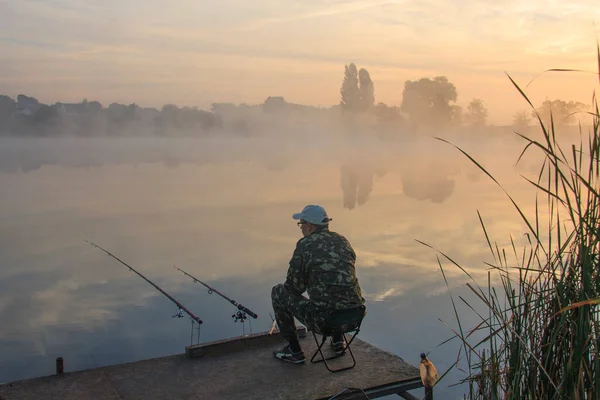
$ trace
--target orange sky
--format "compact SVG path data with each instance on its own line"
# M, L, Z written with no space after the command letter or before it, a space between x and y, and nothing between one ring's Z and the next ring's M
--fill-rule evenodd
M474 97L483 99L493 123L508 123L515 112L528 108L506 76L505 70L523 86L546 68L570 68L597 72L595 21L600 21L600 9L595 0L507 2L465 0L459 3L446 0L405 1L383 0L310 0L302 2L257 0L250 2L227 0L213 1L107 0L102 3L90 0L0 0L0 92L13 96L22 93L35 96L44 102L98 100L107 105L112 101L159 107L166 103L208 108L212 102L261 103L268 95L282 95L290 102L328 106L338 103L345 64L352 62L369 70L375 85L376 102L400 105L405 80L445 75L458 87L458 105L465 106ZM593 90L598 88L598 77L590 73L544 74L526 89L536 105L547 97L590 103Z

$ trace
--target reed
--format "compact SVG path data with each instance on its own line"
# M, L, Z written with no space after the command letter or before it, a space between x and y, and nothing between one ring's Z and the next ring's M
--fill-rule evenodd
M466 360L468 370L464 382L468 383L468 398L475 399L590 399L600 396L600 359L598 355L600 340L599 314L600 294L599 258L600 254L600 116L597 99L593 96L592 125L585 134L581 125L579 143L566 148L561 147L552 117L546 125L538 115L541 139L535 140L516 133L526 141L520 159L530 150L540 150L544 157L536 180L527 179L537 190L535 216L529 218L515 200L505 191L527 228L528 243L520 250L511 237L511 249L502 249L489 238L483 218L478 216L493 258L487 284L481 287L469 274L470 281L467 285L475 295L474 303L460 299L478 318L477 325L466 330L458 314L454 297L450 293L458 326L453 332L462 342L457 360ZM500 183L476 160L466 152L443 139L438 139L452 145L468 158L501 188ZM440 268L445 281L446 275L440 256L469 275L465 268L437 249ZM532 103L518 84L509 76L510 81L534 110ZM598 46L599 79L600 75L600 46ZM482 304L487 313L477 313Z

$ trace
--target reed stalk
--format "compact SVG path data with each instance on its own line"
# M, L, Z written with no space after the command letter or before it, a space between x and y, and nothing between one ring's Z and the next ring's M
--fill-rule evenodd
M600 116L597 100L594 95L590 112L593 122L586 135L580 125L580 141L563 150L553 118L546 125L538 115L542 139L534 140L517 133L526 142L519 159L531 150L541 151L544 157L536 180L526 179L537 189L535 217L529 217L511 196L505 191L527 228L528 242L521 251L511 238L512 248L506 251L490 240L483 218L479 215L481 225L494 260L487 285L482 287L469 275L471 281L467 284L481 304L472 304L461 298L480 320L471 330L464 327L456 310L455 299L451 296L459 329L452 330L462 344L459 357L466 360L469 367L464 382L468 384L468 397L472 399L589 399L600 397L600 328L599 324L600 284L599 268L600 246ZM479 162L457 146L452 144L498 185L503 187ZM446 277L440 255L466 273L466 269L440 251L438 262L445 281ZM509 76L510 81L534 110L532 103L518 84ZM474 312L483 305L486 314ZM598 51L599 75L600 79L600 45ZM492 285L492 273L496 279Z

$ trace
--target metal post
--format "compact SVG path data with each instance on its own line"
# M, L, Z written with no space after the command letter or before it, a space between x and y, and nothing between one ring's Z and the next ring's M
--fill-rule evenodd
M429 388L425 387L425 400L433 400L433 388Z
M64 361L62 357L58 357L56 360L56 374L59 375L63 374L64 372Z

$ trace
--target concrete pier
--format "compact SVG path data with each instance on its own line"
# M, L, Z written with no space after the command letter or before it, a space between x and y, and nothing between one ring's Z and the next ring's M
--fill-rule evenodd
M335 373L329 372L323 363L311 364L310 359L317 347L311 332L303 333L300 342L307 358L305 364L300 365L288 364L275 359L271 352L287 343L276 332L270 336L267 332L188 347L185 353L159 358L80 371L66 371L59 375L37 378L0 385L0 400L90 399L105 400L140 399L192 399L196 400L213 399L227 400L304 399L327 399L349 388L359 388L365 391L371 399L395 393L405 398L415 398L404 392L422 387L418 368L408 364L401 358L377 348L357 338L351 343L357 364L353 369ZM358 390L347 390L335 399L365 398ZM350 355L346 355L330 362L332 366L338 367L352 362Z

